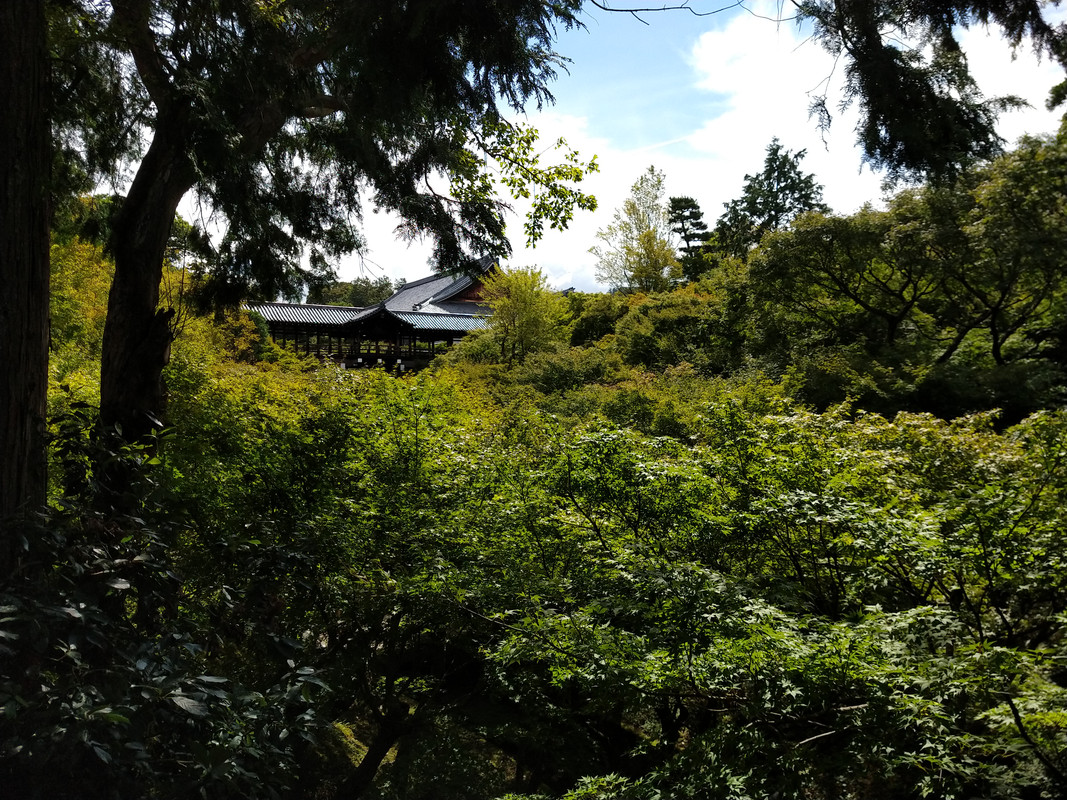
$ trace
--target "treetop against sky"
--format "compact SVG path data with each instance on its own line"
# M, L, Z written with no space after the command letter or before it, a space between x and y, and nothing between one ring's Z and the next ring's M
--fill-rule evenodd
M570 61L550 88L557 102L527 116L548 144L561 135L586 158L596 155L602 170L583 185L600 200L596 213L579 212L565 233L550 232L535 249L524 248L520 214L513 216L508 229L515 249L511 262L541 267L556 286L601 290L594 278L595 257L588 253L598 230L610 223L613 210L622 203L634 181L652 164L665 173L667 195L694 197L712 223L741 191L744 175L760 169L766 147L776 135L788 151L808 150L803 166L825 186L825 201L836 212L849 213L882 197L882 176L864 165L856 140L857 108L838 111L844 69L811 38L811 30L782 17L781 3L756 0L703 17L682 11L634 15L605 12L587 3L581 15L585 28L559 32L557 51ZM1063 78L1061 70L1047 59L1038 60L1026 42L1014 53L998 30L975 27L958 36L984 96L1020 95L1031 107L1003 113L997 130L1009 144L1025 133L1047 133L1056 130L1061 112L1044 108L1049 89ZM398 242L392 234L397 222L385 214L368 214L365 223L370 250L363 265L354 258L342 267L342 277L351 277L364 268L371 273L411 278L425 273L430 246ZM826 91L834 123L824 135L808 111L813 97ZM1067 20L1067 11L1050 9L1050 20ZM726 4L693 2L701 10Z

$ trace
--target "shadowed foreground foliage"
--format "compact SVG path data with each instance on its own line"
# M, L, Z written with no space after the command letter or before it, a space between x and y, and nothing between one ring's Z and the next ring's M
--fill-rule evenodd
M172 432L155 464L134 451L114 450L143 470L141 515L119 519L89 514L71 494L51 517L27 528L21 575L3 586L2 759L6 778L26 796L401 797L840 797L1042 797L1062 791L1064 715L1062 628L1067 416L1048 411L998 434L984 415L946 422L918 413L888 419L840 407L818 414L793 404L770 383L709 381L681 371L583 386L601 393L599 410L564 418L561 396L478 378L474 367L414 378L232 361L218 354L224 332L204 326L184 337L170 371ZM71 416L57 426L57 458L85 487L84 424ZM661 437L616 422L628 415Z

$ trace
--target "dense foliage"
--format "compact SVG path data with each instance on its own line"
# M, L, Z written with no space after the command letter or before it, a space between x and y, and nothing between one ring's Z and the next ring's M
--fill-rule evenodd
M802 216L739 259L717 256L699 282L653 294L555 296L535 269L507 271L488 286L499 320L416 377L322 366L277 348L247 315L185 316L167 372L169 431L150 447L130 447L99 425L92 409L108 258L77 236L53 246L52 510L20 528L21 560L0 586L0 781L22 797L36 797L581 798L1043 798L1067 792L1067 700L1063 610L1067 601L1067 415L1060 409L1064 283L1053 265L1062 230L1062 138L1034 139L953 186L906 191L882 211ZM129 496L115 499L97 471L122 464Z
M0 371L9 377L0 393L0 514L4 519L44 501L46 477L43 439L48 351L48 226L52 202L92 189L98 180L115 184L129 167L134 177L110 230L116 268L102 359L101 414L106 422L123 424L132 439L154 430L163 401L160 377L172 338L171 308L159 306L158 286L177 204L194 187L225 228L211 293L234 302L250 283L271 295L326 276L329 258L360 246L355 222L370 185L375 205L398 211L408 233L431 233L442 266L459 265L465 247L503 253L501 206L485 163L496 161L499 183L532 204L524 228L528 241L537 240L545 225L566 226L575 206L589 209L596 201L573 186L597 166L569 152L555 166L540 166L533 130L502 121L497 106L543 102L560 58L551 50L556 28L580 24L581 1L486 3L421 2L403 3L219 0L207 5L182 0L9 0L4 7L0 71L8 94L0 137L0 248L5 290L0 300ZM1066 28L1050 21L1053 6L1038 0L921 3L808 1L793 3L797 19L814 25L814 37L842 61L846 76L844 102L861 105L859 137L867 159L894 177L955 176L1001 149L993 126L998 111L1020 104L1014 97L986 99L978 93L956 37L961 27L997 25L1016 49L1025 42L1061 65L1067 63ZM640 257L670 269L669 251L651 234L638 239ZM433 174L450 178L451 194L423 189L420 183ZM825 126L832 116L825 96L814 98L813 110ZM1064 102L1065 82L1051 88L1049 106ZM640 10L593 1L592 6L637 15ZM706 14L685 3L661 8ZM0 564L8 564L7 540L0 541ZM686 278L695 277L693 259L684 259Z
M664 198L664 176L651 167L598 238L599 273L618 294L557 296L535 268L505 272L484 287L493 322L415 378L306 362L268 341L261 321L233 312L197 317L183 292L189 266L203 297L234 301L250 285L269 295L315 283L318 301L370 305L392 289L386 282L331 283L328 260L360 246L355 223L365 200L401 213L408 233L432 235L442 267L457 267L465 249L504 253L498 184L531 203L528 240L596 202L575 187L596 161L540 166L535 131L503 121L497 108L547 100L555 26L577 25L580 2L276 2L157 0L19 2L4 18L10 113L0 128L2 207L31 213L2 243L19 247L0 318L25 319L4 354L5 480L0 582L0 787L25 798L640 798L1042 798L1067 796L1067 539L1066 374L1067 134L1026 139L1004 156L991 128L996 111L1016 101L979 96L954 39L957 26L990 20L1063 63L1063 30L1046 23L1040 3L798 3L798 14L845 64L847 99L862 104L861 139L869 159L895 177L932 173L944 179L843 217L824 208L818 185L776 141L710 235L693 198ZM227 229L214 245L173 218L179 199L195 189ZM73 199L74 191L137 162L127 197ZM40 435L50 438L49 505L10 522L6 514L43 494ZM43 424L44 298L51 296L47 426ZM50 293L42 287L49 188L54 196ZM438 174L448 179L447 197L424 184Z
M306 298L306 303L362 307L371 306L383 301L392 295L397 288L388 277L382 276L373 280L365 276L360 276L351 281L331 281L311 287Z
M764 172L747 180L741 197L727 206L695 269L692 256L686 254L688 281L668 291L631 292L624 298L572 298L574 345L599 345L632 366L657 370L685 362L705 376L735 376L756 372L783 381L792 395L821 409L851 399L867 410L890 414L900 411L925 411L946 418L999 407L1006 423L1063 401L1065 357L1063 242L1067 240L1067 130L1054 135L1023 138L1013 151L961 174L957 180L908 188L887 199L884 210L868 206L850 215L833 214L818 202L819 188L772 145ZM729 230L748 231L731 252ZM794 206L797 185L804 185L805 202Z
M438 269L459 271L471 254L507 254L501 190L531 201L525 232L536 242L544 226L565 227L575 208L594 208L596 200L576 188L596 162L583 162L559 140L561 163L544 165L534 129L503 119L502 108L517 112L550 99L548 87L561 60L552 50L556 29L576 26L580 2L529 0L508 3L352 2L218 0L207 5L186 0L75 0L47 4L55 103L37 103L38 117L48 114L61 163L55 170L59 190L80 178L84 184L130 172L127 195L117 199L107 241L115 263L101 356L100 409L105 424L118 424L132 440L156 430L163 406L161 372L167 362L177 307L161 302L159 287L176 210L183 198L194 193L220 230L203 270L201 296L220 306L235 306L248 292L294 296L333 277L333 263L363 246L358 221L367 203L397 213L406 235L431 238ZM45 310L28 330L46 338ZM47 195L44 171L39 169L41 193Z

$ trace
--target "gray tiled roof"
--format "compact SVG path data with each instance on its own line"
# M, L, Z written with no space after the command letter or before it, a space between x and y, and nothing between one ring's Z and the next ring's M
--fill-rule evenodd
M358 310L348 321L355 322L369 318L374 316L384 309L384 303L380 303L375 305Z
M262 316L268 322L282 322L302 324L341 325L353 320L364 308L290 303L247 303L246 307Z
M366 308L292 303L247 303L246 308L261 314L268 323L287 323L297 325L339 326L367 319L381 313L388 313L420 330L465 331L485 327L484 320L473 315L490 314L489 306L469 301L449 301L472 286L476 278L483 276L496 264L496 260L487 256L471 263L469 275L434 275L407 283L384 302Z
M401 312L388 312L402 321L413 326L416 330L437 331L468 331L480 329L487 327L487 321L484 317L443 313Z
M492 316L492 309L488 304L469 301L463 301L461 302L443 302L430 304L419 310L438 312L450 314Z
M405 284L391 297L385 301L385 308L392 312L405 311L419 311L449 313L455 313L454 308L458 305L464 310L458 313L472 313L472 304L464 302L451 304L447 309L441 305L471 286L475 278L483 276L497 263L492 257L486 256L472 263L470 274L462 275L435 275ZM477 306L473 313L482 313L485 309L481 306Z
M384 301L385 308L390 310L409 311L425 304L437 293L457 281L454 276L445 275L443 276L432 276L408 283L402 287L393 295Z

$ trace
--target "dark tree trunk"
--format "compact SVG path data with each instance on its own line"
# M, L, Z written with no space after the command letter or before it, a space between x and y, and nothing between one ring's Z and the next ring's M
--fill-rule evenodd
M0 216L0 432L0 524L18 511L43 504L46 492L45 450L44 445L49 330L49 181L51 158L51 137L48 117L49 73L44 0L3 0L0 4ZM0 538L0 569L6 569L11 552L6 541Z
M359 798L370 788L381 766L389 752L412 726L409 706L395 701L380 719L378 729L359 765L338 787L336 796L342 798Z
M179 202L194 183L194 174L184 146L185 139L181 125L161 117L154 140L141 164L114 225L111 244L115 263L115 273L109 296L101 359L101 421L106 425L120 425L123 438L133 442L157 429L163 410L162 371L169 359L173 309L158 309L162 271L167 242Z

